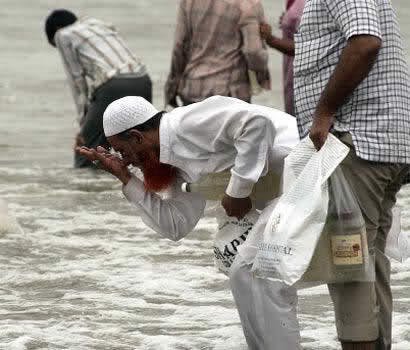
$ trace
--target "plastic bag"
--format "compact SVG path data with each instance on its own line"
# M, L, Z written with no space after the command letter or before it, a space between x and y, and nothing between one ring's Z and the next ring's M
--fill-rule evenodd
M253 226L245 242L238 247L238 251L244 261L248 264L253 264L256 255L258 250L259 243L263 241L263 234L272 212L276 206L280 198L278 197L268 203L265 208L261 211L259 216L257 220Z
M329 182L329 204L326 222L313 256L309 265L301 280L297 284L298 288L308 287L312 284L333 283L360 281L366 281L370 282L375 280L374 269L369 267L374 266L369 256L365 223L359 206L355 196L350 186L345 178L341 167L339 166L330 177Z
M401 231L401 207L395 206L392 210L392 225L387 237L385 251L385 255L399 262L403 262L410 257L410 244L409 239L405 232Z
M251 230L259 217L259 213L256 209L252 209L249 213L239 220L234 217L230 217L226 215L224 210L220 205L220 210L217 211L216 217L218 225L218 230L215 235L213 244L214 260L215 265L219 270L228 275L231 266L238 252L238 247L245 242Z
M327 181L334 170L346 156L350 150L330 133L324 146L317 152L311 140L307 137L299 143L285 160L284 179L285 177L284 192L273 211L265 228L263 240L259 245L253 266L253 270L258 276L282 280L289 285L295 284L303 275L309 264L325 223L328 209L328 186ZM287 175L292 181L286 179Z

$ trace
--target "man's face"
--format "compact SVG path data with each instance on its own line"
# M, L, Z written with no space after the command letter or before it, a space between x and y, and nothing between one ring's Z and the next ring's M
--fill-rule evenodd
M116 152L120 153L125 166L132 165L141 169L147 156L153 149L152 145L147 144L146 139L139 140L135 137L131 135L128 139L123 139L116 135L107 138L110 144Z
M144 176L144 186L147 191L158 192L167 188L174 180L176 176L176 169L168 164L160 163L159 158L160 152L159 147L152 143L144 137L138 137L134 135L130 135L129 139L122 139L117 136L112 136L107 138L109 142L116 152L120 153L125 166L132 165L140 168Z

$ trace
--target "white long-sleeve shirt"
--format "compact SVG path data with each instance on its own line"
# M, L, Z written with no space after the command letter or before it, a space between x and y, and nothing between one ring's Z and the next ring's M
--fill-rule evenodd
M206 202L200 193L184 193L181 189L182 182L197 182L201 176L230 169L231 177L225 193L232 197L241 198L249 196L255 183L270 170L281 174L283 169L283 161L292 148L299 142L295 117L271 108L250 104L234 98L215 96L198 103L175 109L171 112L163 115L159 129L160 141L160 161L179 168L179 179L171 186L169 198L163 199L155 193L145 192L142 182L134 176L123 189L125 197L138 208L138 213L149 227L166 237L175 240L181 239L193 229L203 213Z

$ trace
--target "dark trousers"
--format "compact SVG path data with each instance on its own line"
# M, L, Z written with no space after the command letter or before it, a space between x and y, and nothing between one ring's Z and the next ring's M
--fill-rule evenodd
M150 102L152 101L152 83L149 76L145 75L140 77L136 77L132 74L125 74L116 76L100 86L94 93L88 106L88 110L81 127L80 134L84 139L86 147L93 148L100 146L107 147L108 143L103 130L103 114L108 105L112 102L120 98L127 96L139 96L143 97ZM74 154L74 168L91 167L95 167L88 159L76 152Z
M191 101L184 98L180 96L180 98L183 104L183 106L187 106L196 102L192 101Z
M410 172L409 172L406 177L403 183L404 184L410 184Z

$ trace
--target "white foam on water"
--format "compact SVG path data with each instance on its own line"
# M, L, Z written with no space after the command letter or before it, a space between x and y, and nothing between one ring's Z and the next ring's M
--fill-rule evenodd
M72 142L76 130L73 124L75 108L66 85L64 72L57 52L49 48L44 36L39 34L39 25L54 6L49 0L3 0L2 5L10 13L31 13L20 21L14 16L3 16L2 23L4 35L0 37L4 67L0 88L2 106L0 124L1 132L0 197L7 200L10 216L1 216L0 224L0 350L72 350L246 350L245 342L226 276L214 270L211 238L216 231L216 221L208 215L201 220L195 230L180 242L170 242L146 227L121 194L121 184L109 175L72 168ZM147 66L154 84L154 105L162 109L164 83L168 72L176 10L174 2L124 0L119 3L108 0L99 0L97 8L86 1L74 1L72 5L76 13L95 16L114 23L137 54ZM302 290L299 308L304 349L309 350L340 349L336 337L332 306L325 286ZM395 310L393 332L393 350L410 350L409 319L410 259L403 264L392 263L393 293L395 297ZM398 202L402 207L404 230L410 235L410 186L406 186L399 194ZM255 102L275 107L282 106L280 84L272 85L273 90L254 98ZM403 36L409 44L410 28L406 20L410 11L409 0L396 0L399 18L405 31ZM275 18L282 10L281 1L264 2L267 18ZM271 76L280 76L281 56L270 50ZM13 217L24 230L23 234L14 225ZM153 31L144 30L152 23L157 23ZM144 36L135 37L137 32L145 32Z
M25 349L44 344L44 348L107 349L247 349L226 277L214 270L211 239L217 227L214 217L201 218L195 231L180 242L174 242L161 238L133 214L133 208L125 202L120 193L112 197L112 190L90 193L95 200L68 207L64 200L41 207L31 207L21 203L12 205L20 221L29 225L25 235L10 234L0 238L5 259L0 259L0 267L4 272L0 277L0 301L3 305L0 314L0 339L4 339L8 345ZM332 306L325 285L300 291L300 318L304 348L308 350L339 349L334 323ZM405 264L392 263L393 294L397 295L394 322L394 349L404 349L409 340L410 321L403 309L410 299L405 297L410 287L408 260ZM109 192L116 210L101 210L99 203ZM320 303L320 308L314 307L314 303Z
M14 215L9 211L7 202L4 200L0 198L0 237L3 235L14 233L21 234L23 234L23 231L21 227L18 223Z

